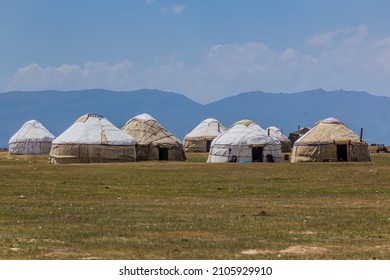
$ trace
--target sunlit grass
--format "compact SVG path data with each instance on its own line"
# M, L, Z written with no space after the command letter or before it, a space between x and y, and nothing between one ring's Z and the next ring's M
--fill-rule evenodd
M372 154L372 161L364 163L294 163L285 162L278 164L205 164L207 154L187 154L187 162L149 162L102 164L49 165L45 156L12 156L0 152L0 258L5 259L229 259L390 259L390 154Z

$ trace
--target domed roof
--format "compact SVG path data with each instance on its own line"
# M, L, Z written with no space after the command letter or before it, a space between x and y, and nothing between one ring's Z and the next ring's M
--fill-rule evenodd
M132 136L136 141L140 145L158 144L162 144L172 146L180 146L182 145L179 139L177 138L160 124L160 123L150 115L145 113L134 117L127 121L122 130L125 133Z
M301 143L327 143L331 142L338 141L350 140L359 142L361 138L357 135L343 123L336 118L330 117L317 122L313 128L311 129L294 143L298 145Z
M211 137L215 137L226 131L226 129L218 120L211 118L207 118L200 123L189 133L185 136L185 139L192 138Z
M275 138L268 136L266 131L253 121L249 120L242 120L235 123L225 132L219 136L214 140L212 145L224 144L237 145L244 145L267 144L280 144L279 140Z
M39 121L35 120L30 120L26 122L25 122L19 130L10 138L9 143L19 142L28 141L26 140L33 141L39 141L43 142L44 141L50 142L56 137L46 129Z
M77 119L73 124L53 141L53 144L99 144L114 145L135 145L136 143L135 139L122 131L101 115L95 114L85 114Z
M319 122L327 124L342 124L342 122L337 119L333 117L329 117L327 118L326 118L320 121Z

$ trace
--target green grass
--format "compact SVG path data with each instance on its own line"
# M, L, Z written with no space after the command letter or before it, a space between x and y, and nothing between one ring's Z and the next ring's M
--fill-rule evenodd
M390 154L372 154L372 161L365 163L317 163L211 164L205 163L208 154L187 154L188 162L149 162L102 164L49 165L45 156L13 156L0 152L0 259L390 259Z

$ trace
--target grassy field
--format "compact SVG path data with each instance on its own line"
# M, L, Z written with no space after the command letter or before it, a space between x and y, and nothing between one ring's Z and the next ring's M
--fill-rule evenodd
M278 164L206 164L206 154L187 154L188 162L149 162L106 164L49 165L45 156L11 156L4 152L0 152L0 259L365 259L390 259L390 154L372 154L372 161L365 163L316 163L310 164L285 162Z

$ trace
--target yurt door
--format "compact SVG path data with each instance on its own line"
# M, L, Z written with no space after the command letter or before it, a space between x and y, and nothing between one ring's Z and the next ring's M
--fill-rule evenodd
M252 147L252 162L263 162L263 147Z
M346 161L348 160L347 155L347 144L338 144L337 147L337 161Z
M168 160L168 148L159 148L159 160Z
M206 152L209 152L210 150L212 140L206 140Z

